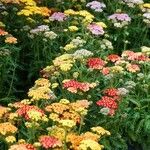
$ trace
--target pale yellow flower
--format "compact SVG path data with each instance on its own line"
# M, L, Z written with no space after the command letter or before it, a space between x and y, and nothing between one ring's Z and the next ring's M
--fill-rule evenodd
M110 135L110 132L99 126L97 127L92 127L91 129L92 131L97 133L98 135L102 135L107 134L105 135Z
M64 48L65 51L68 51L76 48L76 46L71 43L69 44L67 44Z
M87 149L94 150L102 150L103 146L98 143L98 142L88 139L86 140L81 141L81 142L79 146L79 150L89 150Z
M54 83L51 85L52 89L56 88L60 85L58 83Z
M78 31L78 27L74 26L70 26L68 27L69 31L74 32Z
M7 143L12 143L16 142L16 138L13 136L7 136L5 139Z
M72 128L77 124L72 120L65 119L67 120L60 120L59 122L63 127Z

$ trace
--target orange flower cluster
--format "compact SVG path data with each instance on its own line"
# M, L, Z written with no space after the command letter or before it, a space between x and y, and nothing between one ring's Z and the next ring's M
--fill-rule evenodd
M17 39L16 38L9 34L7 33L9 32L7 32L3 29L0 28L0 36L5 36L5 41L4 39L5 43L12 44L16 44L17 43Z
M0 36L4 36L8 34L8 32L4 31L6 30L0 29Z
M67 136L67 143L71 143L71 148L75 150L78 150L80 145L82 142L82 141L87 140L89 140L94 141L98 143L99 140L102 135L110 135L110 132L106 130L101 127L93 127L95 128L91 128L91 131L93 132L89 132L89 131L84 133L80 135L79 135L75 133L69 133Z
M17 128L9 122L4 122L6 123L0 123L0 135L3 135L4 136L8 134L13 134L17 132Z
M50 114L50 118L53 120L58 121L66 119L73 120L77 123L80 123L81 117L81 115L85 115L87 111L86 109L89 107L90 103L86 100L80 100L78 101L73 103L69 103L65 104L60 102L61 103L52 103L52 104L47 106L45 109L47 112L51 112L53 114Z
M10 147L9 150L36 150L36 149L33 145L26 143L24 144L15 144Z

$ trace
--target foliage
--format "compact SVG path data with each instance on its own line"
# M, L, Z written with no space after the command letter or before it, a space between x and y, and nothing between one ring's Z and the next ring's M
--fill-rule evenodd
M12 150L16 148L19 149L64 149L87 150L89 149L98 150L103 148L98 142L104 145L105 149L127 150L129 145L133 146L138 145L139 149L147 150L150 146L150 139L149 135L150 125L149 105L150 95L150 40L149 36L150 18L150 2L139 0L120 0L111 2L110 0L99 1L77 0L58 0L54 1L46 0L1 0L0 33L0 59L2 63L0 65L0 73L1 77L0 84L0 89L1 103L6 105L1 107L0 112L0 136L2 139L1 149L7 149ZM27 93L29 98L15 103L11 96L15 96L23 98L27 96L22 96L32 84L35 80L34 86ZM100 137L103 135L111 135L110 137Z

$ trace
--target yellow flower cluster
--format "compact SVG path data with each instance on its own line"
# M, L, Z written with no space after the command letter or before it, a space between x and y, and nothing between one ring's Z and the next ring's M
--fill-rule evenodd
M120 66L116 66L118 65L111 67L110 68L111 72L114 73L123 73L124 68Z
M44 78L39 78L39 79L35 81L35 86L41 86L50 87L51 85L51 83L49 82L50 81Z
M42 78L41 78L36 81L35 82L34 88L33 86L30 90L29 88L28 96L31 97L31 101L37 101L43 99L47 100L52 99L55 97L53 93L50 88L50 84L51 85L49 81L49 80Z
M94 150L102 150L103 146L99 144L99 143L89 139L81 141L80 145L79 146L79 150L89 150L87 149Z
M0 27L3 27L1 28L5 27L5 24L4 23L0 21Z
M4 115L11 110L10 109L10 108L5 107L1 106L0 107L0 119L3 119L3 115Z
M13 136L7 136L5 139L6 142L8 143L12 143L16 142L16 138Z
M96 24L101 27L106 28L107 28L107 25L103 22L97 22L94 24Z
M76 26L70 26L68 27L69 31L74 32L78 31L78 27Z
M141 47L142 53L143 53L149 56L150 54L150 47L143 46Z
M69 10L65 10L64 13L69 16L71 15L75 16L73 15L78 15L84 17L83 22L83 23L88 24L92 22L94 18L94 16L92 14L85 10L77 11L71 10L73 9L67 9Z
M19 2L24 4L27 5L31 6L35 6L36 4L35 0L19 0Z
M107 134L105 135L110 135L110 132L101 127L97 126L99 127L92 127L91 130L97 134L101 136Z
M64 120L60 120L59 122L63 127L68 128L74 128L72 127L76 126L76 122L72 120L66 119Z
M16 14L21 15L28 16L32 15L36 15L36 14L44 16L50 16L51 10L49 10L49 9L45 7L31 6L25 6L24 9L23 9L19 12Z
M36 5L36 1L34 0L5 0L9 2L6 3L14 3L23 4L24 6L25 7L16 14L21 15L28 16L32 15L36 15L36 14L44 16L50 16L51 12L51 10L46 7L40 7Z
M98 142L102 135L93 133L93 131L91 132L87 131L89 132L81 133L83 134L78 134L71 132L67 134L67 141L69 144L70 142L72 146L71 147L75 150L89 150L87 149L94 150L101 150L103 147L103 145L100 145ZM105 132L104 134L103 132L103 136L105 133L106 135L110 135L109 131L105 130ZM95 130L99 130L98 131L102 129L104 130L102 127L93 127L97 129Z
M64 48L65 51L69 51L73 49L77 48L76 45L75 45L71 43L67 44Z
M54 66L59 68L60 70L65 71L69 71L72 67L74 62L73 58L71 54L64 54L56 58L55 59L53 62Z
M36 122L41 121L39 120L46 121L47 123L48 119L45 114L44 116L41 112L34 110L31 109L31 111L30 109L27 113L29 117L31 120Z
M1 2L8 4L8 3L17 4L22 4L31 6L35 6L36 4L35 0L1 0Z
M51 126L53 127L46 129L49 131L49 135L53 136L61 140L62 142L65 138L65 129L61 127L55 126Z
M140 6L140 7L143 12L148 12L149 14L150 10L150 3L145 3Z
M144 3L142 6L146 8L150 8L150 3Z

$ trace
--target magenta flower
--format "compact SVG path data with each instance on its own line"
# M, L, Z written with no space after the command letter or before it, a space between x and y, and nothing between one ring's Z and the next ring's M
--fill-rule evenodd
M66 20L66 15L64 13L60 12L56 12L52 14L51 17L48 18L52 21L57 21L61 22L65 20Z
M104 33L104 31L102 27L96 24L93 23L89 25L88 26L87 28L93 33L91 34L98 35L103 35Z

